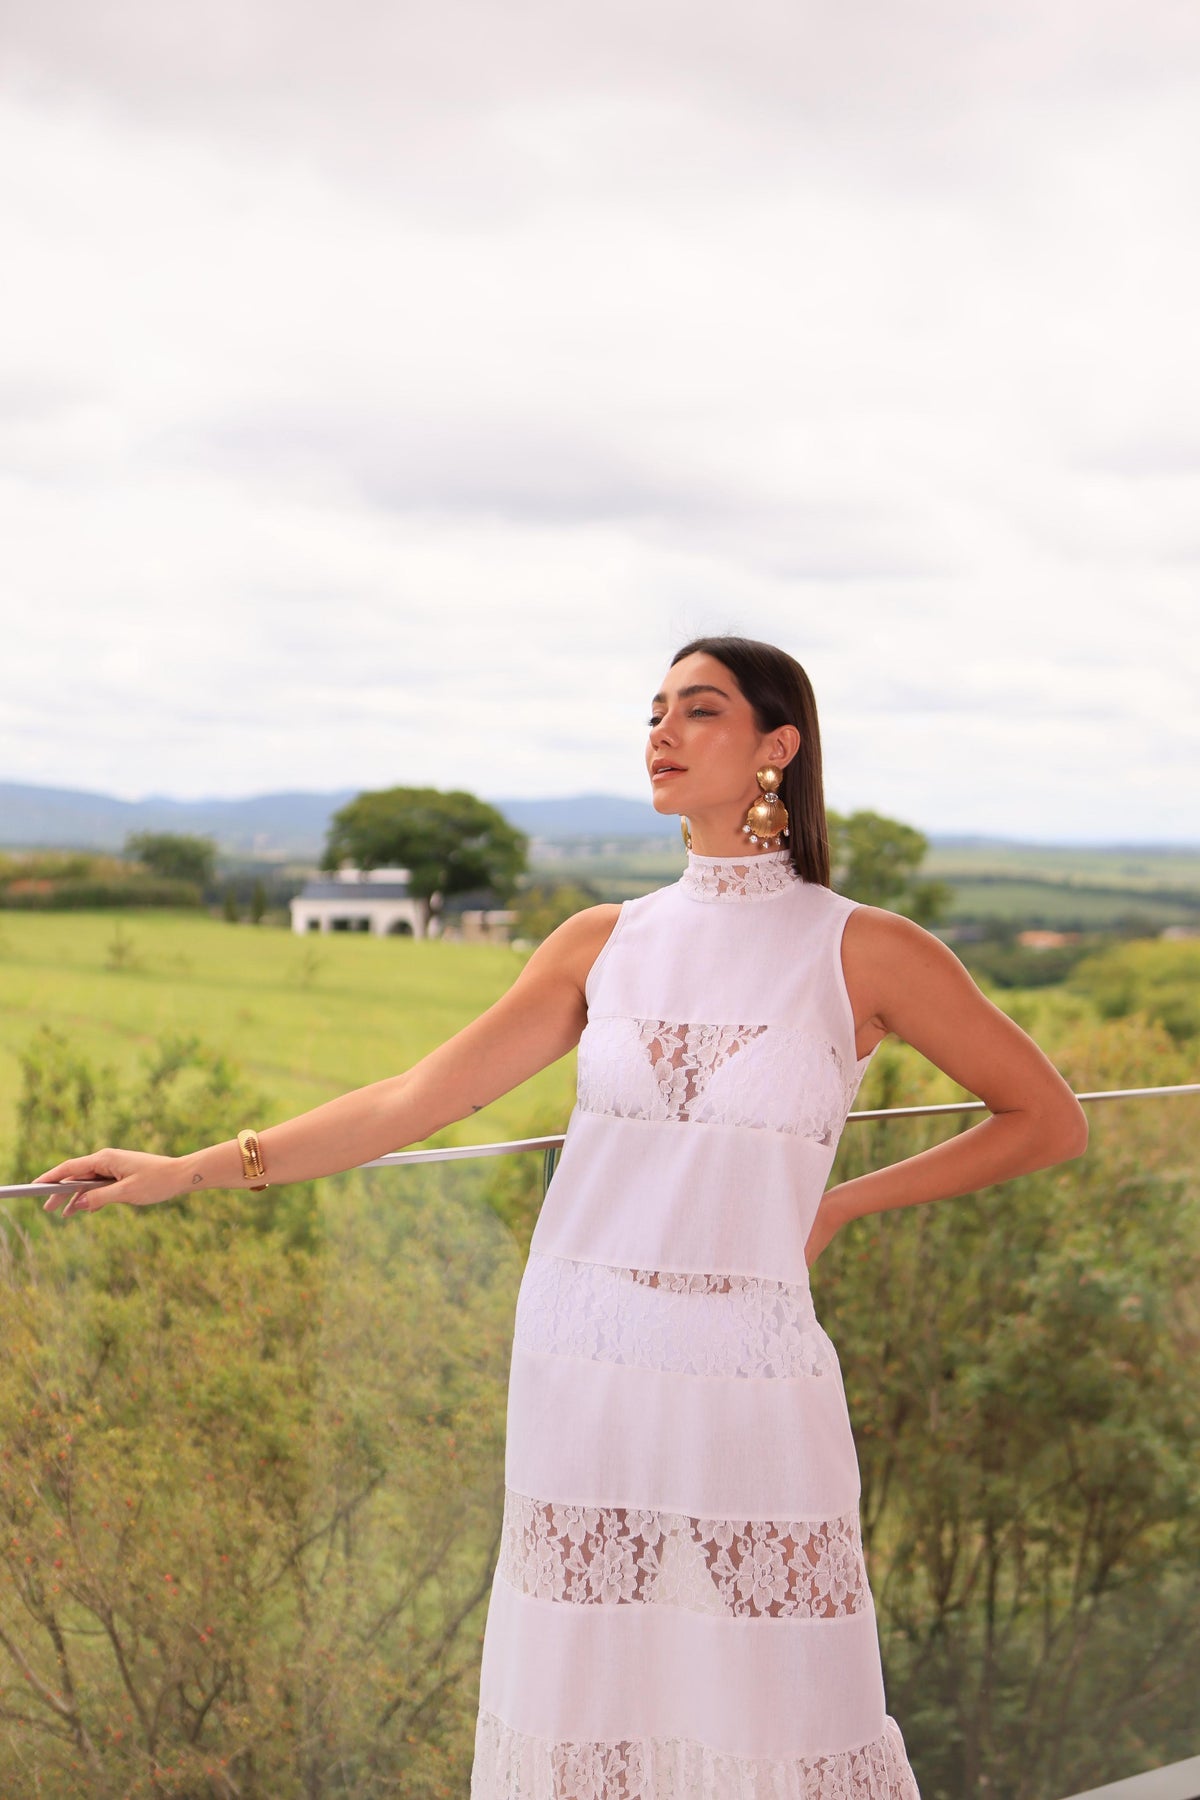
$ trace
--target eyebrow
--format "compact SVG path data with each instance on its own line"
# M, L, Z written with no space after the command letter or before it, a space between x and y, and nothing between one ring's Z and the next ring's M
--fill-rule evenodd
M724 691L712 684L693 684L679 690L679 698L687 698L702 693L713 693L727 699L731 697ZM660 692L654 696L651 704L656 705L665 703L668 697L665 693Z

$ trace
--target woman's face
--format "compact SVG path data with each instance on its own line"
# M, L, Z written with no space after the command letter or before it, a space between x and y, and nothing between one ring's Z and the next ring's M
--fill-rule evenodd
M746 810L759 794L755 771L770 761L781 767L793 756L800 737L794 726L784 726L763 734L759 731L750 705L727 667L708 654L693 653L670 668L650 708L646 763L651 782L653 806L661 813L681 813L693 820Z

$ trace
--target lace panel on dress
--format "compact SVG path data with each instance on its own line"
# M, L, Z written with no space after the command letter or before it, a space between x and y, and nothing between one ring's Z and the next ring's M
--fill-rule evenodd
M667 1512L543 1502L506 1489L498 1572L511 1586L532 1597L574 1604L662 1603L701 1613L739 1617L830 1619L857 1613L869 1602L857 1511L824 1521L777 1521L708 1519Z
M513 1345L536 1353L567 1356L687 1375L760 1378L824 1377L837 1367L834 1347L816 1319L809 1287L742 1274L693 1274L620 1267L553 1256L530 1250L517 1298Z
M690 1122L764 1129L800 1135L830 1146L840 1133L853 1097L853 1085L836 1045L820 1037L785 1026L690 1023L602 1015L588 1021L579 1043L577 1102L583 1111L661 1122Z
M692 898L701 900L761 898L790 888L802 879L792 864L790 850L750 854L742 858L701 858L697 853L689 852L687 866L680 878L679 887Z
M727 1755L692 1740L649 1738L608 1742L557 1742L516 1732L493 1713L481 1710L477 1719L470 1800L920 1800L898 1725L889 1717L879 1738L851 1751L785 1760Z

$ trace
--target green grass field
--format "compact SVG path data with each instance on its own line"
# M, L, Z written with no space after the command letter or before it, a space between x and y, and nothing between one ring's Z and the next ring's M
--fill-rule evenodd
M921 874L944 879L959 877L966 880L988 876L1027 877L1037 881L1154 892L1182 891L1200 903L1200 850L1185 848L1114 849L1110 848L983 844L958 846L936 845L927 852Z
M1153 931L1169 925L1200 925L1200 900L1189 906L1184 900L1171 900L1132 889L1111 888L1085 883L1040 882L1027 878L998 876L972 880L960 876L950 882L953 896L944 916L946 924L999 920L1013 929L1036 927L1101 931L1116 929L1123 920L1135 919Z
M508 948L338 934L300 938L287 931L238 926L182 913L6 913L0 917L0 1168L7 1168L20 1082L18 1057L42 1024L68 1034L91 1060L126 1076L155 1042L172 1033L193 1034L233 1058L268 1101L261 1125L295 1114L359 1085L402 1071L475 1017L511 985L523 960ZM444 1132L438 1141L479 1143L520 1136L539 1118L564 1128L574 1095L574 1056L570 1056L490 1107ZM63 1156L94 1146L63 1146Z
M1091 930L1110 929L1134 913L1152 927L1200 923L1200 851L1165 849L1132 850L986 844L932 847L921 866L920 878L944 881L953 891L946 922L1002 919L1016 929L1035 924ZM682 849L671 845L618 849L592 855L562 855L539 861L534 872L541 880L586 881L605 900L622 900L677 879L685 859Z
M1016 926L1042 925L1090 930L1112 928L1121 920L1135 915L1152 927L1200 923L1200 853L1190 850L1137 850L985 845L981 846L936 846L926 855L921 876L945 881L954 893L946 918L957 921L997 918Z

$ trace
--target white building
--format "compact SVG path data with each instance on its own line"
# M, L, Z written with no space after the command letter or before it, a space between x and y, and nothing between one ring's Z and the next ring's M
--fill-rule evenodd
M334 874L315 877L290 903L293 932L363 931L376 935L428 936L437 934L437 918L431 919L431 903L413 896L409 891L410 872L402 868L381 868L364 871L345 865Z

